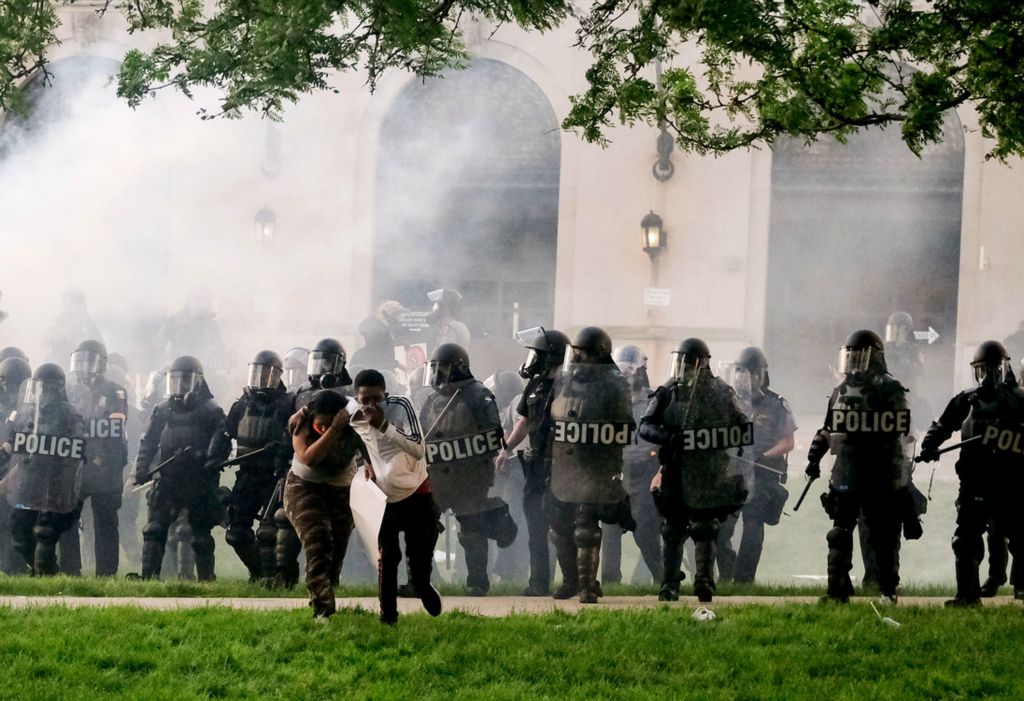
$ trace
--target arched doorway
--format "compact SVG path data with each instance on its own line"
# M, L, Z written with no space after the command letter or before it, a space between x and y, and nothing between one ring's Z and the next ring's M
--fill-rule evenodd
M855 133L845 145L829 139L809 145L795 140L780 141L774 148L765 345L772 363L773 382L792 400L798 412L824 412L825 396L835 381L829 364L835 362L838 347L852 330L867 328L883 334L888 316L899 309L912 314L917 332L934 328L940 337L932 344L919 340L926 367L910 388L916 400L914 427L923 429L941 406L952 390L957 306L964 157L963 135L959 120L951 113L946 120L941 143L926 148L919 159L904 145L897 127Z
M411 309L428 309L427 292L443 286L458 289L463 295L464 320L473 334L471 354L477 376L518 364L519 351L510 341L517 307L519 328L552 322L553 314L560 157L559 123L545 95L525 74L500 61L476 59L464 70L446 72L441 78L411 82L400 94L382 122L377 173L377 221L373 286L375 302L393 298Z

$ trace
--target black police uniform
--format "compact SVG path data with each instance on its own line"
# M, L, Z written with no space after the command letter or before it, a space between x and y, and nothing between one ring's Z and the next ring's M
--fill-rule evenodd
M155 407L141 441L135 469L135 482L140 485L149 479L149 469L174 457L174 461L165 465L156 476L155 484L147 496L149 508L147 523L143 532L144 540L142 570L142 578L159 578L169 528L182 509L187 509L198 580L214 580L214 541L210 531L222 521L223 507L218 497L218 476L205 469L206 456L211 440L224 421L224 413L214 400L204 382L199 389L185 399L173 398L164 401Z
M530 379L515 411L526 419L528 432L529 448L518 453L525 479L523 498L523 508L527 528L530 564L529 586L537 593L549 592L551 581L551 564L549 544L550 517L544 502L550 499L549 483L551 471L550 406L554 378L541 376Z
M731 551L731 541L737 521L734 517L722 524L718 541L718 559L720 572L728 572L736 582L753 582L763 550L765 525L777 525L788 494L783 486L787 475L787 456L765 458L764 454L786 436L792 434L797 428L792 412L785 399L770 389L755 393L751 403L754 442L749 452L752 460L759 464L752 466L753 475L751 493L740 511L742 522L740 545L735 551Z
M980 595L979 566L984 554L983 535L991 522L1009 539L1009 549L1015 560L1024 556L1024 517L1020 516L1019 498L1024 482L1021 468L1024 439L1021 435L1024 418L1024 392L1013 382L1005 382L995 387L976 387L960 393L951 400L938 420L932 425L922 442L921 453L924 458L959 429L962 440L978 438L960 449L956 470L960 483L957 501L957 519L952 544L955 560L958 603L976 603ZM1016 595L1024 587L1024 582L1012 581Z
M88 460L83 468L80 497L84 501L88 499L92 507L95 551L95 571L97 576L114 576L118 571L120 544L118 512L122 504L122 493L128 456L126 424L129 409L126 389L101 375L94 377L90 382L77 384L70 393L76 401L76 406L85 421L88 441ZM62 572L80 576L82 567L79 530L77 524L62 535L60 542L60 567Z
M273 508L267 506L279 482L287 473L293 452L286 425L292 413L293 398L280 383L276 388L263 390L245 389L243 396L232 405L222 427L214 435L209 447L208 469L215 470L229 457L232 439L237 442L236 457L239 467L228 505L226 541L232 546L249 572L251 580L268 579L277 571L276 549L277 531L273 518ZM257 531L253 533L253 522L262 515ZM246 455L262 449L259 455L246 459Z

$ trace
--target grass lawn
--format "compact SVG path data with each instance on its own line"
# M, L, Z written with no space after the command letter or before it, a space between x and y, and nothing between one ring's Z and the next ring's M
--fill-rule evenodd
M898 630L882 624L866 604L774 607L755 605L719 609L716 621L697 622L686 608L519 615L494 620L453 612L433 620L422 614L404 616L395 629L382 626L370 612L342 611L327 625L313 624L308 611L248 612L214 609L150 613L135 609L0 609L0 662L5 670L0 699L186 699L190 698L559 699L891 699L1024 698L1018 648L1024 636L1024 618L1014 606L968 611L905 607L885 611L903 624Z

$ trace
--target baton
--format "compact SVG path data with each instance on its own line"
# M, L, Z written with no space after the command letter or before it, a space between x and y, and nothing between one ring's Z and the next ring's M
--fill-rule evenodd
M794 512L798 511L808 493L811 486L818 477L811 477L807 482L793 510Z
M965 440L942 449L936 451L936 455L940 455L960 448L965 445L981 439L983 437L979 435ZM914 457L914 462L917 463L922 462L921 456Z
M273 445L269 443L262 448L252 451L241 456L237 456L227 460L219 464L216 469L221 470L231 465L239 464L261 454L269 449Z
M263 511L258 514L258 521L262 522L269 517L273 517L274 508L281 497L284 486L285 480L283 477L278 480L274 490L268 502L264 507Z
M152 484L155 480L151 477L157 474L160 470L176 460L192 452L192 447L188 446L180 452L176 452L172 457L164 461L159 464L149 472L150 479L143 483L133 488L132 492L137 492L141 491Z
M737 459L768 471L777 475L786 475L787 473L783 471L772 468L763 464L743 457L738 455L733 455L731 456Z

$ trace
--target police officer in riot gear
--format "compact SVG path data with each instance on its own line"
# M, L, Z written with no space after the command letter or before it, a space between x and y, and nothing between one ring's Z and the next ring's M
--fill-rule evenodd
M192 356L181 356L172 362L166 374L166 399L156 406L142 437L135 467L134 481L137 486L155 478L154 485L148 495L149 514L143 534L142 578L159 578L169 528L183 509L187 509L198 580L206 581L214 580L214 541L210 531L221 521L223 508L218 497L218 476L205 469L207 450L215 433L224 422L225 415L214 399L205 381L201 363ZM154 475L149 471L158 465L162 468Z
M103 342L87 340L80 343L70 356L70 371L77 383L69 391L71 402L86 422L88 445L88 460L82 471L81 499L90 501L93 515L96 576L114 576L117 572L120 552L118 513L122 503L122 489L124 485L124 470L128 460L126 423L129 408L126 388L106 378L107 352ZM60 543L60 563L63 573L81 575L81 558L78 525L63 534Z
M432 389L421 410L420 423L423 429L427 465L435 502L442 513L451 508L460 524L458 539L464 550L467 571L466 592L472 596L482 596L490 589L487 571L488 539L494 539L500 547L507 547L515 540L517 529L509 514L508 505L499 498L487 496L494 479L494 458L503 448L503 431L493 394L471 375L468 353L458 344L442 344L432 354L424 380Z
M307 349L299 347L293 347L287 351L283 359L283 381L287 390L294 393L306 382L309 351Z
M461 312L462 296L458 291L453 289L441 288L428 293L428 300L434 303L431 312L428 316L428 320L435 334L434 341L434 349L448 342L468 349L471 339L471 335L467 325L460 320Z
M640 551L642 559L654 581L660 583L662 579L662 557L660 535L661 519L651 495L650 484L660 467L657 457L657 450L646 442L634 441L624 448L624 462L625 482L630 501L632 515L637 524L633 537ZM630 388L634 420L639 423L645 412L650 398L650 385L647 370L648 358L639 347L631 344L614 349L613 356L617 366L625 377ZM603 527L602 581L606 583L621 581L621 546L623 533L621 527L613 524Z
M950 606L974 606L980 604L979 567L984 553L983 534L992 520L1009 540L1009 549L1015 560L1024 555L1024 521L1019 514L1019 494L1024 481L1021 476L1021 453L1024 448L1024 391L1019 388L1010 371L1009 358L1002 343L992 340L980 344L971 362L977 386L953 397L939 419L933 423L922 442L920 460L937 461L939 446L959 429L962 441L972 440L961 448L955 469L960 482L957 504L957 524L952 541L957 587L956 597L946 603ZM1012 581L1015 598L1024 598L1024 582Z
M81 467L87 455L84 422L66 399L64 371L54 363L40 365L33 374L25 395L25 400L9 420L9 436L3 452L10 456L10 471L5 480L7 501L14 510L10 520L12 546L31 566L34 575L54 575L58 572L56 548L60 536L77 522L82 506L79 496L79 480Z
M10 355L0 362L0 441L8 435L11 415L17 411L19 402L24 395L23 386L31 377L32 372L28 362L18 355ZM13 549L8 525L13 512L6 500L0 498L0 573L13 574L25 571L25 562L18 562L21 558ZM10 454L0 449L0 479L6 473L10 459Z
M895 602L899 577L897 554L902 528L920 527L907 487L910 473L907 452L911 422L906 389L888 373L881 337L868 330L860 330L851 335L841 349L839 368L844 377L830 397L824 426L816 433L808 452L807 475L812 478L820 477L820 461L829 450L835 455L828 492L822 496L822 503L834 526L827 534L828 552L828 582L826 600L846 603L853 592L849 573L852 568L853 530L861 513L867 526L878 569L878 584L882 602Z
M741 405L753 423L754 442L748 455L737 458L750 474L748 499L741 511L743 525L739 548L733 552L730 544L737 520L734 516L727 520L720 530L718 548L720 573L739 582L753 582L762 552L765 525L778 525L788 493L783 486L787 475L787 456L795 444L794 434L797 427L787 401L769 388L768 360L762 350L756 347L749 347L742 350L732 368L733 379L732 386L737 392ZM732 562L723 564L723 552L731 552Z
M563 584L554 593L555 598L569 598L575 590L581 603L595 603L603 595L598 578L602 535L601 522L620 525L628 531L635 528L622 476L623 448L631 443L635 427L628 384L612 358L612 344L607 332L597 327L584 327L575 337L567 350L562 373L556 377L552 392L550 415L552 450L551 481L551 537L562 574Z
M328 389L344 396L346 387L353 383L347 369L347 355L341 343L334 338L325 338L320 340L307 355L306 382L293 388L291 408L292 416L306 406L317 390ZM299 576L298 560L302 544L285 511L282 500L278 499L273 507L273 517L277 532L276 551L277 571L271 581L271 586L290 588L298 582ZM290 421L289 429L294 428L296 422Z
M551 582L549 543L550 519L544 503L549 500L549 483L551 471L550 410L554 380L563 365L569 338L558 330L535 327L517 333L518 342L528 349L527 357L519 371L520 376L528 381L516 410L519 417L507 439L507 450L495 458L499 471L524 439L530 441L527 449L517 453L525 476L523 507L527 528L530 557L529 585L522 593L527 596L548 596ZM567 596L575 595L578 588L574 588Z
M736 473L729 451L739 452L753 442L752 427L732 387L713 375L710 366L710 349L699 337L683 340L673 355L672 374L668 382L657 389L641 421L640 437L661 446L659 457L663 467L651 484L662 518L663 560L664 578L658 599L668 601L678 600L683 546L687 536L694 541L695 571L694 591L701 602L711 601L715 587L714 570L717 535L720 524L741 507L747 495L742 475Z
M238 461L239 470L229 498L226 539L249 571L250 581L269 580L276 572L276 554L277 530L268 506L278 481L286 475L292 455L291 443L287 430L287 423L291 414L292 398L282 381L283 365L281 358L273 351L265 350L256 354L250 364L247 382L242 395L231 407L223 424L214 435L209 447L207 469L217 473L228 457L234 440L237 446L234 459ZM257 516L261 519L255 535L252 529Z

